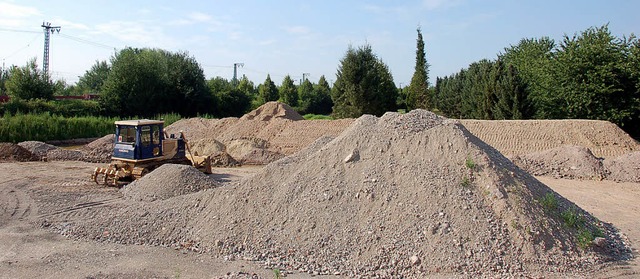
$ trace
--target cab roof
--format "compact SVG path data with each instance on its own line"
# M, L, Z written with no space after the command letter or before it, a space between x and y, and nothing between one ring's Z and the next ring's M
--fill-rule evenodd
M164 121L160 120L138 119L140 120L129 120L115 121L115 125L123 125L132 126L151 125L164 124Z

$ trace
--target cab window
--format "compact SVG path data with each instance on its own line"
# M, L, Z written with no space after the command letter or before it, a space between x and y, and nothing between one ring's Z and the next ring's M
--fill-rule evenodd
M152 144L154 145L158 145L160 142L160 126L156 125L152 126Z
M146 147L147 146L149 146L151 142L151 127L149 126L142 126L141 129L141 144Z
M135 127L129 126L121 126L123 127L119 127L119 131L118 142L123 143L134 144L136 140L136 131Z

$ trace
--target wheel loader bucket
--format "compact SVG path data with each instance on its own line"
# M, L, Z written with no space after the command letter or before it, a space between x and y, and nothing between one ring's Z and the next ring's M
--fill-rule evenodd
M197 154L193 155L187 154L186 157L191 161L192 165L193 166L199 170L207 174L211 174L212 173L211 164L211 160L209 156L198 156Z

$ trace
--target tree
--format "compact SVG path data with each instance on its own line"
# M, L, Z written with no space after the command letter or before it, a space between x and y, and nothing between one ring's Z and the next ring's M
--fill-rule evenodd
M1 69L0 70L0 96L4 96L7 95L6 88L6 82L9 78L10 74L9 76L10 71L8 69L4 68L3 68Z
M620 39L610 34L607 24L600 27L587 29L580 34L570 37L565 35L563 41L553 56L554 60L551 66L552 84L546 98L556 109L546 113L555 117L568 118L608 120L623 127L634 121L634 117L638 112L638 101L640 97L636 76L640 69L632 67L630 63L633 59L633 48L638 42L634 37Z
M28 62L24 67L14 67L10 70L9 77L4 84L8 95L16 99L30 100L31 99L53 99L54 87L47 74L38 69L35 58Z
M283 80L282 84L278 90L280 95L279 101L280 101L287 104L292 107L294 107L298 106L298 94L297 89L293 81L289 75L286 75Z
M319 79L318 84L314 85L313 90L312 97L308 108L307 113L327 115L331 113L333 104L331 97L331 89L323 74Z
M309 113L309 109L312 104L314 96L314 87L312 83L306 78L298 88L298 99L299 99L297 111L302 114L305 114Z
M277 101L279 97L279 94L278 89L275 84L271 79L269 74L268 74L263 84L260 85L258 89L258 97L259 103L260 105L271 101Z
M418 108L431 109L433 106L429 90L428 78L429 66L426 60L425 47L420 27L417 30L418 35L417 42L416 59L415 70L411 80L410 87L409 85L406 101L407 109L410 110Z
M109 64L105 61L96 61L96 62L91 68L91 69L86 71L84 75L80 77L76 85L80 94L89 93L100 93L103 85L107 78L111 68Z
M510 65L515 67L520 80L526 85L526 90L524 98L529 104L528 112L523 117L549 118L553 117L553 109L561 104L554 104L548 100L548 94L551 89L553 79L551 75L550 68L553 58L553 51L555 47L555 42L546 36L539 39L532 38L528 39L523 39L516 45L505 48L504 53L499 54L499 59Z
M99 102L109 115L152 117L156 114L174 112L186 116L193 116L199 113L215 113L215 105L206 85L203 71L193 57L189 57L186 53L172 53L157 49L146 49L125 48L111 58L111 70L103 85L103 90Z
M354 117L358 117L364 114L371 114L379 116L388 111L395 111L396 107L397 89L393 81L393 78L388 68L373 52L369 44L355 49L350 46L341 62L336 75L337 79L332 90L331 96L334 103L333 112L334 116L339 118Z

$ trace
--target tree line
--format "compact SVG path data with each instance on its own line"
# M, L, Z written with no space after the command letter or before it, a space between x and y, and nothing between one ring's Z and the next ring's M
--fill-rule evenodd
M256 85L244 76L237 80L216 77L207 80L198 62L185 52L174 53L159 49L143 48L126 48L113 55L109 61L98 61L81 77L75 86L67 86L61 81L53 82L36 68L35 59L23 67L16 67L0 72L0 95L7 94L16 100L49 99L54 95L98 93L100 97L97 105L91 107L91 111L107 116L151 116L161 113L177 113L187 117L205 114L217 117L239 116L269 101L280 101L288 104L302 114L321 114L336 117L358 117L364 114L382 115L384 112L422 108L453 118L498 119L554 119L571 118L607 120L617 124L633 136L640 137L640 43L633 35L621 38L613 36L606 25L599 27L593 27L572 36L565 35L559 44L547 37L522 39L518 44L507 47L493 59L482 59L449 76L436 78L435 84L429 84L429 68L421 29L417 28L415 69L409 87L397 88L387 65L375 54L370 45L355 47L349 46L339 63L335 83L331 87L323 75L316 84L306 79L297 84L288 75L277 85L268 74L263 83Z

